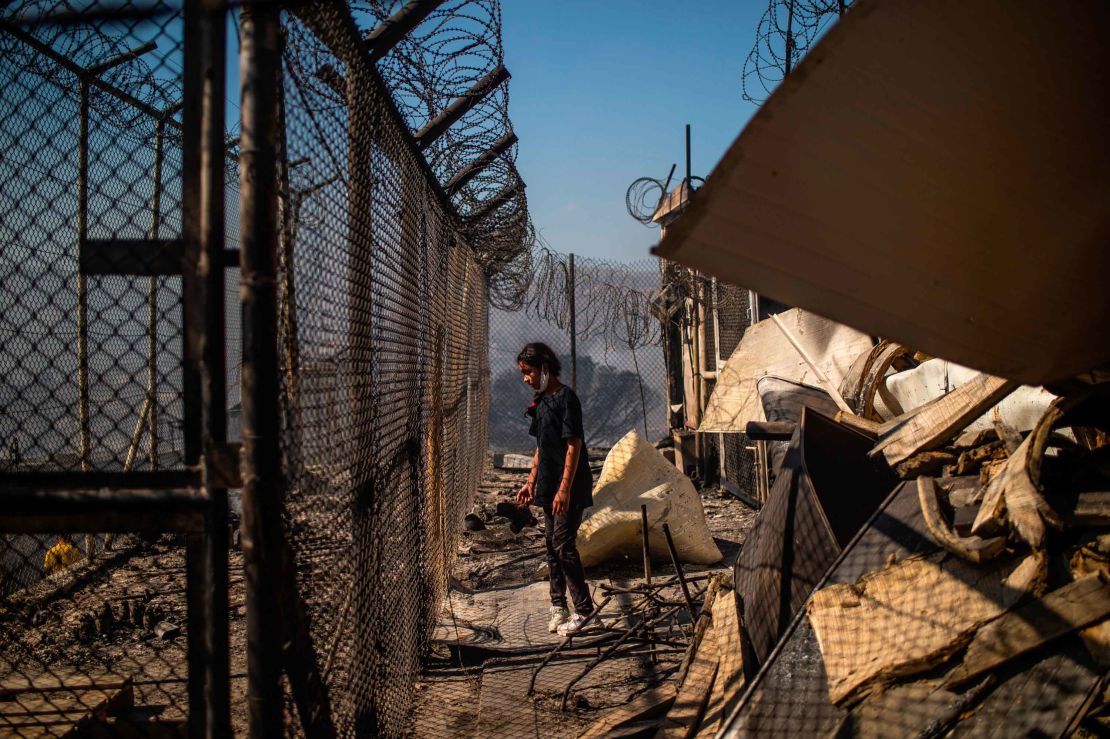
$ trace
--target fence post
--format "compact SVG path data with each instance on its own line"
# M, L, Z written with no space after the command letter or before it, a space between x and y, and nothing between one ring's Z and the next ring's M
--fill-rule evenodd
M242 5L240 45L241 125L240 184L240 233L241 293L244 333L241 380L242 434L242 536L247 606L247 657L249 728L253 738L283 735L280 634L279 570L281 557L279 403L276 273L277 213L277 89L280 60L278 11L275 3L253 2Z
M150 396L150 405L148 418L149 426L149 461L151 470L159 467L158 410L157 387L157 308L158 278L151 276L148 285L148 392ZM155 159L153 171L153 186L151 206L152 216L150 231L150 239L158 239L160 235L162 177L164 153L164 134L166 115L156 120L155 139Z
M575 258L574 253L569 253L568 258L567 287L569 307L569 330L571 365L571 387L577 392L577 358L576 335L576 304L575 299L576 287Z
M717 278L713 277L711 281L711 314L713 325L714 365L715 390L720 386L723 368L721 354L719 295L719 287ZM717 437L718 457L718 471L720 484L723 488L723 482L726 478L726 460L725 437L724 433L718 433Z
M88 302L87 279L82 270L78 270L76 278L77 319L77 375L79 410L79 463L82 473L91 470L88 342ZM79 127L77 189L77 222L78 254L83 250L87 235L88 191L89 83L83 74L79 81ZM86 556L90 561L95 555L95 537L91 534L85 534Z
M90 470L90 434L88 368L88 344L87 291L86 275L78 269L76 286L77 298L77 362L79 406L79 460L82 473ZM79 122L77 200L77 225L78 253L82 249L87 236L88 184L88 135L89 113L89 84L83 75L79 82Z
M677 280L678 266L660 259L664 300L662 323L664 350L667 374L667 394L669 427L673 430L682 430L685 426L685 406L682 349L682 332L681 325L684 320L684 301L675 297L674 292L670 289Z

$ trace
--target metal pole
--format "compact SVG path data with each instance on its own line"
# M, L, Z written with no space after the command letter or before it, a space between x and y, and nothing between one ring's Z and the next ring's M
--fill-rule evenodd
M187 691L189 708L188 735L191 739L201 739L209 735L206 730L206 704L205 688L206 676L204 667L210 659L204 637L207 625L204 543L203 535L194 531L185 535L186 551L186 616L188 627L187 658L188 662Z
M79 268L76 277L77 317L77 374L79 409L79 463L82 473L91 470L91 448L89 391L88 336L88 301L86 277ZM88 160L89 84L83 75L79 82L79 125L77 191L77 228L78 254L83 249L87 236L88 201ZM95 554L95 540L93 534L87 534L85 538L87 558L92 559Z
M251 737L281 736L283 732L281 673L281 624L275 615L281 612L278 595L281 552L281 467L277 333L276 257L277 227L277 92L280 64L278 12L275 3L261 2L242 5L240 61L242 136L240 163L240 218L241 291L244 335L241 381L243 447L242 534L247 606L247 654L249 723Z
M302 460L300 431L301 431L299 394L300 365L296 305L294 251L302 204L307 193L303 191L292 192L289 179L291 166L289 160L282 72L279 66L279 80L277 88L277 141L281 151L277 161L278 175L278 269L281 287L278 309L279 313L281 347L285 379L283 389L285 410L291 416L286 422L293 436L287 461L291 476L297 477ZM316 191L314 186L308 192Z
M702 312L700 277L694 269L689 271L693 289L692 296L687 301L690 308L687 325L687 345L692 377L692 391L694 396L687 408L687 423L693 431L694 451L696 469L700 481L704 481L704 454L702 433L698 432L702 417L702 354L700 342L702 331L701 322Z
M711 279L711 313L713 324L714 352L714 367L715 389L720 386L722 367L721 357L719 295L719 286L716 276ZM722 484L726 477L725 434L718 433L718 462L719 480Z
M157 398L157 300L158 277L151 276L148 285L148 383L149 411L149 460L151 470L158 469L159 465L158 415ZM160 208L162 179L165 121L166 115L155 121L155 154L153 172L153 186L151 204L152 213L150 231L150 240L158 240L160 233Z
M146 394L142 403L138 417L131 439L123 467L123 472L128 472L132 470L137 457L143 430L150 412L151 400L151 396Z
M219 0L186 0L184 7L184 81L182 181L182 235L184 243L182 286L184 341L183 386L185 405L185 463L202 466L201 484L209 499L204 536L194 552L200 559L198 581L190 584L192 612L204 615L190 625L190 732L224 737L230 734L229 650L228 643L228 563L227 492L216 479L216 465L226 458L226 404L224 303L225 91L227 5Z
M227 5L220 0L204 0L206 27L204 53L209 65L202 90L204 110L201 129L200 231L201 278L204 282L204 336L201 392L203 414L202 438L205 458L202 481L210 500L207 528L206 564L208 609L206 640L209 654L206 689L207 709L207 732L210 737L230 736L230 679L228 554L229 544L227 489L213 482L212 459L218 448L221 459L227 438L227 408L225 354L225 271L223 259L225 248L225 164L226 158L225 105Z
M577 392L577 358L576 335L576 303L575 299L576 289L575 257L572 252L568 256L567 289L569 308L569 329L571 364L571 387Z
M687 192L685 194L688 199L691 187L691 178L692 174L691 167L691 124L685 124L685 183Z
M647 510L647 506L642 504L641 507L641 527L643 558L643 564L645 584L650 587L652 579L651 565L649 543L649 534ZM654 629L649 630L650 648L650 653L652 662L656 662L657 658L654 635ZM650 606L645 617L655 615Z
M692 598L690 594L689 587L680 563L670 530L667 523L663 523L662 528L669 551L672 563L676 571L686 604L688 611L693 622L697 620L697 615Z
M198 465L201 460L202 427L201 390L202 361L201 350L205 340L203 314L205 299L200 266L202 260L200 231L201 129L204 111L202 89L207 71L206 46L202 0L186 0L184 5L183 58L182 171L181 182L183 258L182 267L182 326L184 335L182 372L184 461L188 465ZM200 535L192 534L186 539L188 641L187 646L188 737L198 739L205 736L208 707L205 692L210 653L207 644L207 589L205 581L204 542Z
M784 68L784 78L788 76L792 70L792 55L793 49L792 26L794 10L794 0L788 0L788 15L786 31Z

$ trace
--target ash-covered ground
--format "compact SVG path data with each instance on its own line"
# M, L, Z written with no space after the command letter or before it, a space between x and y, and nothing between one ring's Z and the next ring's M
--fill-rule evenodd
M498 647L510 654L524 642L542 642L543 628L527 621L547 622L546 571L543 520L514 532L511 518L497 515L498 504L511 501L528 475L525 471L489 468L479 488L471 511L481 522L481 531L462 530L452 572L451 589L437 633L438 640L418 688L410 732L417 737L523 736L574 737L606 712L623 705L672 677L682 658L682 649L659 649L653 659L645 647L604 662L576 685L567 712L560 711L562 689L595 657L592 653L554 662L540 672L533 693L525 697L532 674L544 656L498 657ZM757 513L731 496L723 496L715 490L702 490L702 500L709 528L725 559L713 567L691 565L683 568L690 575L730 569ZM586 570L588 579L595 588L601 583L628 587L642 581L642 560L621 559ZM481 656L464 656L451 645L471 641L494 650ZM675 574L671 564L653 563L653 575L660 578ZM591 464L597 473L604 458L604 450L591 450ZM621 605L614 602L608 612L618 614L609 623L620 627Z

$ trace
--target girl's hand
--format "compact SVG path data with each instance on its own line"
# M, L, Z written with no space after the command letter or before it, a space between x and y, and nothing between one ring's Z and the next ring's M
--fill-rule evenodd
M530 505L534 498L534 483L532 480L528 480L519 490L516 497L516 505L519 507L526 507Z
M552 503L552 513L555 515L563 515L567 513L569 509L569 493L565 488L560 488Z

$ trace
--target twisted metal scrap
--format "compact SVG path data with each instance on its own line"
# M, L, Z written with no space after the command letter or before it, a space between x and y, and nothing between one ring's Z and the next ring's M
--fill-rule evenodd
M743 99L760 105L778 84L795 68L827 26L851 5L851 0L769 0L768 7L757 26L755 43L744 64L741 78Z
M382 58L377 66L392 91L395 102L413 131L418 131L458 98L467 94L476 83L503 63L500 4L498 0L454 0L444 3ZM531 252L535 237L521 177L516 167L517 145L513 146L452 195L453 205L464 221L464 233L487 274L492 304L507 309L521 308L530 282ZM425 151L428 161L442 184L450 180L513 129L508 114L508 83L502 83L474 106ZM366 33L400 9L401 0L373 0L352 3L354 15ZM507 193L508 197L490 213L480 213L490 203Z

